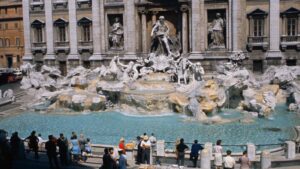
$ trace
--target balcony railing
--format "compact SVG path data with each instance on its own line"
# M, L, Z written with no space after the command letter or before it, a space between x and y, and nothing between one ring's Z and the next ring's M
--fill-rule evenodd
M46 46L46 42L34 42L33 45L33 47L45 47Z
M78 43L78 51L79 53L88 52L92 54L93 52L93 42L91 41L81 41L79 42Z
M299 35L295 35L291 36L290 36L285 35L281 36L281 48L284 52L285 51L287 47L294 47L298 49L296 50L300 50L300 37Z
M45 54L47 49L46 44L46 42L33 42L32 45L32 53L34 53L34 54L39 52Z
M70 47L69 46L69 42L68 41L64 41L60 42L62 41L58 41L56 42L55 43L55 53L57 53L62 52L67 54L68 52L69 54Z
M253 47L261 47L265 52L267 49L269 44L268 40L269 38L265 36L249 36L248 39L247 47L249 51L252 51Z

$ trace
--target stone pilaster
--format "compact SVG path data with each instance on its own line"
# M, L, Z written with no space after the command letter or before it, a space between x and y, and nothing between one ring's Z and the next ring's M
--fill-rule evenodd
M143 7L144 8L139 8L139 12L141 15L142 32L142 51L143 53L147 53L147 45L148 47L147 38L147 25L146 14L148 13L147 9Z
M152 11L152 18L151 16L152 21L152 25L154 25L156 23L157 19L157 17L158 11Z
M69 3L68 7L69 17L69 31L70 37L69 35L70 47L70 53L67 59L70 60L80 60L80 58L78 54L78 48L77 31L77 23L76 12L76 8L77 2L74 0L68 1Z
M100 17L100 3L103 3L103 1L99 2L99 0L92 0L92 26L93 30L92 34L93 38L93 55L91 56L89 60L92 61L100 61L103 59L102 56L102 46L101 39L104 39L104 36L101 36L101 34L103 31L101 30Z
M232 30L232 48L233 52L242 51L245 47L245 38L244 40L245 34L245 30L244 28L245 24L246 12L245 14L246 8L245 10L246 0L233 0L231 1L232 7Z
M127 26L125 37L125 48L126 52L124 60L125 59L136 59L136 26L135 13L136 15L135 1L133 0L126 0L125 2L124 0L125 6L125 12L126 28Z
M269 26L270 30L270 49L267 55L267 57L272 58L282 58L282 55L279 48L280 46L280 0L271 0L269 1L270 11L270 22Z
M204 52L205 48L205 45L203 35L202 37L205 28L203 23L204 19L204 9L205 11L204 4L204 0L192 0L191 8L192 14L191 18L192 26L192 33L191 31L192 37L192 49L191 53L190 58L199 59L203 58L202 54L200 53Z
M300 14L298 14L298 36L300 36Z
M186 5L182 5L180 9L181 9L182 15L182 52L183 54L187 54L188 52L188 6Z
M44 56L44 60L54 60L56 59L54 53L54 44L53 35L54 37L53 30L53 24L52 7L52 0L48 0L46 1L45 2L45 15L46 23L45 27L46 31L46 39L47 53L45 57Z
M33 59L31 49L31 45L30 22L30 15L29 17L30 8L29 4L30 0L24 0L22 1L23 11L23 19L24 37L24 52L23 61L26 62L32 62Z

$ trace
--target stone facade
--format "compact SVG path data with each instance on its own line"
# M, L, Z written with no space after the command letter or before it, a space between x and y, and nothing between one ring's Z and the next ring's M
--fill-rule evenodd
M23 45L24 44L23 39L24 35L23 34L22 9L22 4L21 0L12 1L10 0L2 0L4 1L0 1L0 68L17 68L22 64L23 50L24 52Z
M75 1L61 0L23 0L24 14L25 51L24 60L37 63L38 65L45 64L59 67L64 72L76 66L81 65L85 67L94 68L103 64L107 64L113 56L119 55L121 59L127 61L142 57L147 57L151 46L151 29L160 16L164 16L170 30L170 36L180 38L181 46L181 53L193 62L200 61L206 71L214 71L216 65L228 60L229 56L236 52L245 52L247 58L244 62L247 68L256 72L263 72L268 66L286 64L291 66L300 64L299 58L300 42L300 1L290 0L177 0L170 1L166 0L79 0ZM121 36L112 36L115 18L118 18L119 25L122 25ZM123 40L117 47L111 47L112 40ZM223 41L221 46L212 45L215 39ZM216 25L217 19L221 25Z

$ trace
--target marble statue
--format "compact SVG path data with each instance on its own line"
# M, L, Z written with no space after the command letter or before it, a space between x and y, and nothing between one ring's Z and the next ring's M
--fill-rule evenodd
M169 28L167 24L166 25L164 16L160 16L159 19L153 27L151 33L152 41L151 48L151 52L156 52L156 55L162 54L167 55L167 56L172 54L171 52L168 37L169 39Z
M183 58L179 58L176 62L175 60L176 65L176 69L177 77L178 84L180 84L182 78L184 80L184 84L187 84L187 81L189 77L189 68L194 64L191 62L186 58L182 57Z
M224 31L225 23L223 19L221 18L221 14L219 13L216 14L216 20L215 18L209 28L209 32L210 36L212 42L209 45L210 48L225 48L224 37Z
M121 80L125 82L127 82L131 80L131 74L133 70L133 67L135 63L132 61L130 61L127 65L120 62L119 57L117 57L117 64L122 67L122 75Z
M113 23L111 32L109 34L109 40L111 49L116 50L122 50L124 46L123 43L124 31L123 26L120 22L120 19L117 17L116 16L114 23Z
M202 77L205 73L204 68L202 67L200 62L196 62L198 63L192 65L192 70L193 68L192 74L193 72L193 80L196 81L202 81L203 79Z

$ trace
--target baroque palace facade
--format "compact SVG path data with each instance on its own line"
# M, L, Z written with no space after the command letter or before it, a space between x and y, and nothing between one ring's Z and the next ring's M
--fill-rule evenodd
M22 63L22 56L24 55L23 40L24 35L23 34L22 8L22 0L1 0L0 3L0 68L18 68Z
M81 65L87 68L94 68L103 64L108 64L112 56L119 55L122 60L133 60L139 57L147 57L151 49L151 31L154 25L160 18L164 18L169 28L169 36L178 39L181 45L181 53L192 61L200 61L207 72L214 70L216 65L226 61L232 53L243 51L247 57L243 65L255 72L263 72L269 65L286 65L291 66L300 64L300 0L23 0L23 7L25 50L24 61L36 63L38 65L44 64L58 67L64 73L71 68Z

